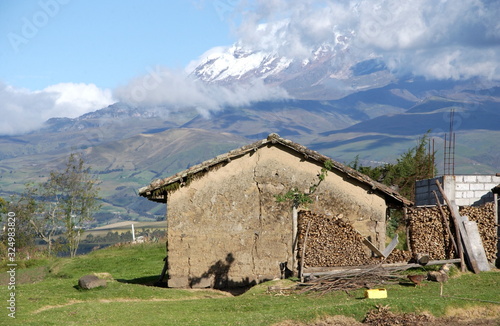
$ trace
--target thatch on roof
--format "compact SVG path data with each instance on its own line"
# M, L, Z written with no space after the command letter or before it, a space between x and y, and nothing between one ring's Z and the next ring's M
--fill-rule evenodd
M345 165L335 161L317 152L299 144L289 140L281 138L278 134L272 133L267 138L228 152L206 161L166 178L153 181L150 185L139 189L139 195L147 198L153 201L166 202L166 194L188 184L193 180L199 177L222 164L229 162L233 159L243 156L264 146L280 145L290 149L304 156L305 159L316 162L323 166L326 161L331 161L332 170L336 170L370 187L374 191L378 191L384 195L389 202L404 206L411 206L413 203L389 187L373 180L369 177Z

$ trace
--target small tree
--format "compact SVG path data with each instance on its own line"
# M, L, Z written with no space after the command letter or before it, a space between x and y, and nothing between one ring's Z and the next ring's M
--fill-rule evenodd
M62 217L65 228L65 234L71 257L75 257L83 230L84 223L92 220L94 214L100 207L98 200L98 179L92 176L90 167L85 165L84 161L81 155L72 153L69 157L64 170L60 172L58 171L52 171L48 180L44 186Z
M69 249L70 256L75 257L79 245L84 223L92 220L93 215L100 207L98 195L98 180L91 175L90 167L86 166L81 155L72 153L69 157L65 167L62 171L52 171L47 181L37 185L27 184L21 200L30 210L30 221L39 237L48 243L48 252L52 255L52 247L54 238L59 229L64 229L65 243Z
M320 172L317 176L318 177L318 181L309 187L309 191L307 193L299 191L299 188L294 187L285 193L286 194L275 195L276 201L280 203L290 201L292 204L292 208L296 209L301 206L305 206L312 203L311 195L316 191L319 186L326 177L328 173L333 167L333 163L331 160L327 160L324 165Z
M8 211L15 220L15 244L16 250L30 248L34 247L35 244L36 232L30 222L30 219L34 211L34 207L32 202L24 200L23 196L17 197L12 196L10 201L8 202L0 198L0 203L3 207L0 207L0 213L6 214ZM6 242L7 240L7 233L2 234L2 240Z
M419 139L418 144L414 147L409 149L400 156L395 164L388 163L382 166L375 167L363 166L359 165L359 157L357 156L354 161L349 164L349 166L369 176L373 179L389 186L396 186L401 194L412 201L414 200L414 185L417 180L432 178L436 174L435 159L435 153L428 153L427 148L429 140L428 131L423 137Z
M1 197L0 198L0 217L2 213L3 214L7 213L7 205L8 205L6 201Z

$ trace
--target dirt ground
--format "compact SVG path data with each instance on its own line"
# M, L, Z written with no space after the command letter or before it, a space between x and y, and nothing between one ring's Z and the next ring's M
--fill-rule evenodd
M423 326L427 325L438 326L496 326L500 325L500 305L493 308L478 307L465 310L459 309L449 311L445 317L435 317L429 314L396 314L390 311L389 306L381 306L369 312L363 322L359 322L352 318L344 316L330 316L307 324L299 323L295 321L286 321L273 325L277 326L364 326L368 325L373 326L390 326L394 325Z

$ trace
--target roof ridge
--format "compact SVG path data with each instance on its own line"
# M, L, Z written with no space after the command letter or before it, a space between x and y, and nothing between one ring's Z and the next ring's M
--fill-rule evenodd
M172 184L178 182L182 185L188 177L204 171L208 171L209 168L225 161L230 161L235 158L242 156L252 151L256 151L260 148L268 144L274 144L278 143L304 155L306 159L312 159L323 164L327 161L331 161L335 169L348 175L348 176L368 185L374 190L378 190L389 196L397 201L407 205L413 204L412 202L401 195L396 191L387 186L372 179L366 175L348 166L319 153L304 146L287 139L282 138L276 133L272 133L266 138L219 155L212 159L210 159L179 172L166 178L154 180L149 185L139 189L139 195L153 200L155 199L153 193L164 187Z

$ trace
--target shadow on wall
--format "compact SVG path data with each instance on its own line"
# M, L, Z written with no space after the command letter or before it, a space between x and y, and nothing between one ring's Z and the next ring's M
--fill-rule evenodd
M234 282L229 279L229 272L232 264L234 263L235 259L232 253L228 253L224 260L219 260L214 264L205 272L199 277L194 277L190 278L189 283L189 287L194 287L198 286L205 280L209 279L213 279L212 287L218 289L224 289L234 287L242 287L252 285L248 278L245 279L239 282Z
M485 194L479 199L470 205L471 206L479 206L487 204L485 203L493 202L494 199L493 194L492 192L489 192Z

